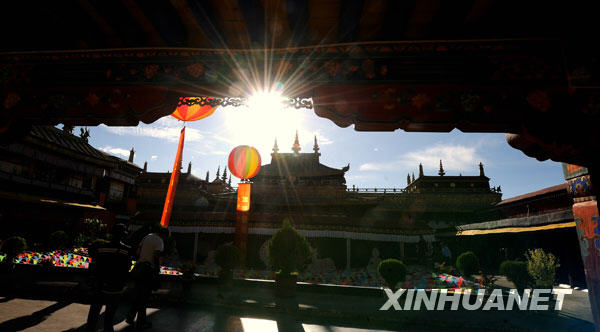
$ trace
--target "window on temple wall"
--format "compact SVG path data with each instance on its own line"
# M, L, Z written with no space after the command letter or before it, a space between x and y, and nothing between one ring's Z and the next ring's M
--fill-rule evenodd
M24 168L20 165L5 161L0 161L0 170L3 172L17 175L21 175Z
M68 183L69 186L81 189L83 185L83 177L80 175L74 175L70 176Z
M123 198L124 190L125 188L124 183L117 182L115 181L111 181L110 184L108 198L110 200L120 200Z

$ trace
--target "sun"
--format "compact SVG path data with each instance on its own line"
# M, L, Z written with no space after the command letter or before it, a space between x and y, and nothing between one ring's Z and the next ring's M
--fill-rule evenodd
M227 112L225 125L228 135L228 139L236 145L250 145L256 147L264 158L270 153L275 139L277 138L279 144L283 143L286 144L292 140L296 131L306 132L304 127L306 115L300 110L293 107L286 107L286 97L275 91L268 91L266 92L258 92L249 97L247 107L230 108ZM283 151L284 146L280 145Z

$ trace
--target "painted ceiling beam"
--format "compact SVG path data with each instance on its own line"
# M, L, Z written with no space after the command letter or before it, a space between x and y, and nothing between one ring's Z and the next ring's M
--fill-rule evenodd
M204 31L196 19L192 10L187 0L170 0L171 4L175 9L181 20L181 21L185 26L187 30L188 38L188 45L192 47L206 48L210 47L210 43Z
M290 42L291 46L307 46L309 39L309 0L302 0L298 1L292 0L285 0L285 8L287 15L287 19L289 23L291 33Z
M210 2L215 21L219 22L223 33L222 37L226 43L227 47L232 49L237 48L249 48L251 44L250 35L249 35L245 20L238 2L237 0L211 0Z
M261 0L264 10L264 25L265 25L268 38L265 46L270 48L281 47L286 47L293 46L290 36L291 36L290 25L288 18L287 9L285 0Z
M364 9L358 25L357 38L359 40L380 40L384 26L385 19L388 8L388 0L366 0L364 4Z
M123 42L119 36L117 32L110 24L98 11L88 0L78 0L77 3L85 13L94 23L102 32L106 37L110 46L118 48L125 46Z
M146 37L148 43L152 46L167 46L167 44L160 34L134 0L121 0L133 20L144 33Z
M423 0L421 1L417 1L411 17L404 35L406 40L417 40L425 38L430 31L432 21L440 6L440 0Z
M309 43L313 45L333 43L338 41L338 30L341 7L342 0L309 0Z

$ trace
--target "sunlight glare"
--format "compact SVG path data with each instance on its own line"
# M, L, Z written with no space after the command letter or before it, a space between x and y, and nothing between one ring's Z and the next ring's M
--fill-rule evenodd
M248 107L231 108L226 112L227 116L225 125L228 133L228 137L232 144L237 145L250 145L256 147L267 162L276 137L281 149L287 151L287 145L291 146L296 130L300 132L307 132L303 126L305 117L302 111L291 107L286 107L286 98L277 92L272 91L270 92L260 92L255 94L248 99ZM305 141L311 139L307 137Z

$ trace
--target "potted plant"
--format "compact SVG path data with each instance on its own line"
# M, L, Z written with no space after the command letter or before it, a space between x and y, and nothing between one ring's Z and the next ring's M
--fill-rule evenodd
M479 270L479 261L477 256L471 251L468 251L461 254L457 257L456 266L464 278L469 278Z
M396 291L397 287L396 288L397 284L403 282L406 277L407 269L403 262L399 260L395 259L385 259L379 263L378 267L378 271L379 275L383 278L386 284L392 291Z
M527 268L528 272L531 277L536 288L543 289L552 289L555 281L556 269L560 266L556 257L551 253L546 253L541 247L536 249L530 250L526 253L527 261ZM556 301L552 296L550 296L549 307L550 310L554 310Z
M523 261L508 260L503 262L502 262L499 268L500 273L505 276L508 280L512 282L519 293L522 294L524 290L530 282L531 278L528 272L528 263Z
M8 238L3 241L1 246L0 251L6 254L6 256L2 262L3 267L7 272L14 270L14 260L18 254L26 250L27 246L26 240L23 238L18 236L14 236Z
M239 266L241 259L241 254L238 248L234 245L230 243L226 243L219 246L215 255L215 263L220 267L219 276L220 284L224 287L229 287L231 282L233 278L233 269Z
M559 266L557 258L551 253L547 253L541 248L530 250L527 251L527 269L530 275L533 279L534 283L537 288L551 289L554 284L556 271Z
M50 245L50 250L63 250L67 248L69 244L69 237L65 231L59 230L50 234L50 241L49 239Z
M296 271L304 269L311 257L311 253L309 244L305 237L301 235L292 227L290 222L286 218L283 222L282 228L277 231L269 241L267 249L270 265L277 271L275 275L275 291L276 295L284 297L290 297L295 295L296 284L298 275Z

